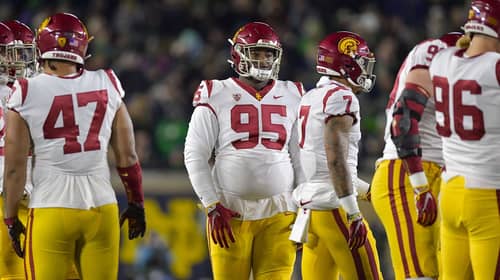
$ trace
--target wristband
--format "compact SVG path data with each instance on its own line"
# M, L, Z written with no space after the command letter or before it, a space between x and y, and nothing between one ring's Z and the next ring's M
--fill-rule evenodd
M4 224L9 227L13 226L16 220L18 219L16 215L15 217L5 218L4 219Z
M357 202L356 197L354 194L350 194L350 195L340 198L339 199L340 204L345 211L348 215L352 215L360 212L359 207Z
M424 172L419 172L417 173L411 174L409 177L410 183L414 189L416 189L423 186L427 186L428 184L428 182Z
M137 203L143 206L144 200L144 196L142 186L142 170L140 165L138 161L134 165L127 167L123 168L117 167L117 170L126 191L127 197L129 203Z

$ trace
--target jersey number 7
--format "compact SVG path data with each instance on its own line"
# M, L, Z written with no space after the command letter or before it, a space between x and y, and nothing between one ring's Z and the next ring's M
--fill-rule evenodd
M64 138L65 142L63 150L65 154L82 152L82 147L77 138L80 134L79 127L76 122L72 94L55 96L49 112L43 126L44 139L51 139ZM100 150L99 133L105 116L108 100L107 90L99 90L95 91L83 92L76 94L77 103L78 107L84 107L95 101L96 104L92 119L87 136L83 144L83 151ZM63 126L56 127L57 118L62 114Z

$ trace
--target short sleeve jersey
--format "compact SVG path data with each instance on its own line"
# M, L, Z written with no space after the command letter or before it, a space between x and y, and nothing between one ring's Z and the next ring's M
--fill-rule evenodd
M479 188L500 189L500 54L493 52L488 52L472 57L466 57L463 50L453 47L438 53L430 65L430 72L434 89L434 99L436 106L436 112L437 130L443 140L443 155L445 163L445 171L443 175L445 179L458 175L464 176L466 187L473 188Z
M300 104L299 113L299 142L301 159L301 163L307 181L315 183L326 183L331 184L331 180L329 174L325 149L324 144L324 131L327 120L333 116L349 115L353 117L353 125L350 130L349 135L349 147L347 160L351 173L353 179L357 177L358 143L361 138L359 101L351 89L337 82L330 80L330 81L318 87L307 92L303 97Z
M422 42L414 47L407 56L400 68L393 86L386 109L386 123L384 135L385 145L383 153L383 159L394 159L398 158L397 150L391 138L390 127L392 123L394 107L396 102L400 97L405 87L406 79L409 72L414 69L428 69L431 62L435 54L448 46L439 39L433 39ZM437 163L441 165L443 164L442 154L441 150L442 146L441 140L435 129L435 117L434 113L435 109L434 102L430 97L426 105L419 124L419 134L421 138L422 156L423 160Z
M34 188L30 202L30 207L48 207L89 208L117 202L110 182L107 152L114 116L121 104L124 93L120 82L112 70L91 71L83 70L74 75L61 77L43 73L33 78L17 80L13 87L13 92L7 104L8 108L19 113L29 127L35 160L33 167L33 182Z

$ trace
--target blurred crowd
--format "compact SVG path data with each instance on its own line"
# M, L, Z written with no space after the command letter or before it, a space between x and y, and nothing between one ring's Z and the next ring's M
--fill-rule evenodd
M130 0L96 0L80 1L58 0L51 1L31 0L19 1L11 0L1 3L0 19L18 19L35 29L44 17L57 12L71 12L86 22L90 34L95 37L90 46L91 57L86 63L88 69L113 68L122 82L126 95L125 99L135 124L138 153L145 168L160 168L183 169L183 144L190 115L193 109L191 105L192 95L202 79L224 79L235 74L226 60L231 56L228 40L240 26L250 21L264 21L273 26L281 38L284 50L279 79L302 81L307 89L312 88L319 77L314 68L317 42L332 31L348 30L358 33L367 40L377 59L375 70L377 77L375 89L372 93L361 96L363 138L360 151L360 173L373 173L373 161L381 155L383 145L384 109L400 64L405 55L417 42L452 31L458 31L463 22L468 1L410 0L360 0L356 1L290 0L279 1L249 0L162 0L152 1Z

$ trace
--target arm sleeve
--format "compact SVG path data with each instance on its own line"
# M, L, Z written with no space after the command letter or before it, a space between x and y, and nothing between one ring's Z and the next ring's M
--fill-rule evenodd
M291 134L291 136L289 144L289 151L294 171L294 183L295 187L299 185L304 182L305 182L305 176L301 165L300 156L300 150L298 142L298 121L296 121L293 126Z
M202 105L196 107L192 115L186 138L184 151L185 165L192 185L195 192L204 206L207 207L217 202L218 198L215 189L211 173L211 169L209 165L209 161L216 143L219 130L217 118L210 108Z

